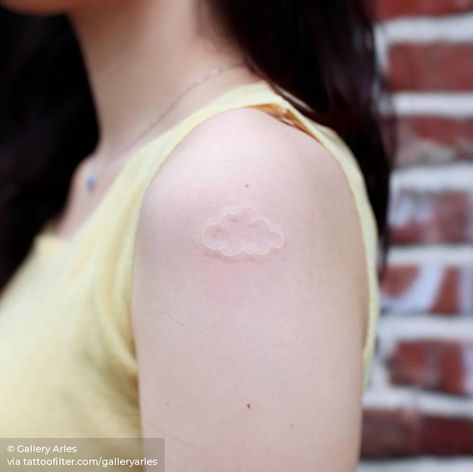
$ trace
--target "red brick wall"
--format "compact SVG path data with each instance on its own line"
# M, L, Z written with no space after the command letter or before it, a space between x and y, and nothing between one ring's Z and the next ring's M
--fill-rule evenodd
M452 14L470 11L473 7L473 0L377 0L377 6L378 14L381 19L403 16L425 15L429 16L438 15Z
M376 355L364 400L365 410L360 471L453 472L473 471L473 0L377 0L379 56L394 94L394 104L399 116L400 147L392 183L392 202L390 213L393 246L389 254L389 269L382 285L383 312L380 318Z

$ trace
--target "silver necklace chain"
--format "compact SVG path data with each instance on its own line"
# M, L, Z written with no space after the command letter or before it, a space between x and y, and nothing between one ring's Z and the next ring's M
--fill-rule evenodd
M212 69L205 74L197 78L172 101L155 119L118 153L112 161L113 163L119 157L127 153L137 143L156 127L183 98L195 88L210 79L219 75L225 71L238 66L244 65L245 61L240 60L221 65ZM94 158L92 161L92 168L90 173L86 176L85 183L88 192L92 192L96 187L100 176L108 166L103 167L99 173L97 170L97 164Z

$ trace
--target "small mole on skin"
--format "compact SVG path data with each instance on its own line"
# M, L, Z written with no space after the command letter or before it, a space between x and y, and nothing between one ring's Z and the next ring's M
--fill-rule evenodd
M294 424L290 423L290 428L294 428Z
M246 405L249 410L251 407L250 403L247 403Z
M245 187L248 188L249 186L249 184L246 184Z
M169 405L169 402L167 401L164 402L166 403L164 404Z

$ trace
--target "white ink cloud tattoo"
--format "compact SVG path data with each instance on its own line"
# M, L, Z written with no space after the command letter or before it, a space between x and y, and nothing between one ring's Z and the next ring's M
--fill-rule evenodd
M272 248L277 249L283 247L284 239L281 233L274 229L268 221L258 215L255 209L248 207L237 210L229 210L217 221L206 226L202 232L202 242L207 248L220 253L226 256L236 256L242 253L252 255L266 255Z

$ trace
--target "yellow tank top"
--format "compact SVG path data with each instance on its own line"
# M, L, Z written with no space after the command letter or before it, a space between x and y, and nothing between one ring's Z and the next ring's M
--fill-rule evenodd
M256 107L285 117L311 134L332 154L345 174L352 191L362 228L369 288L369 327L362 359L365 387L373 353L378 312L378 290L376 274L377 233L372 212L358 165L348 148L332 130L306 118L264 81L233 87L144 145L128 159L98 205L72 238L67 240L55 236L46 224L36 237L26 258L10 280L0 299L0 437L104 437L127 438L140 437L140 424L137 379L137 365L132 334L130 312L133 251L140 207L147 185L174 148L199 123L220 112L241 107Z

